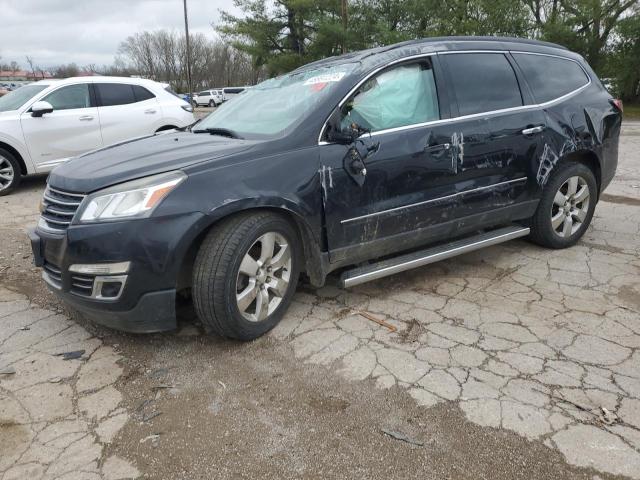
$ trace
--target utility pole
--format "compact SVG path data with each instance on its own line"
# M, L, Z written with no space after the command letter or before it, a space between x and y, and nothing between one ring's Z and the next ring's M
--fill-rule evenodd
M188 21L187 4L187 0L183 0L184 12L184 16L186 39L186 60L187 74L188 94L191 103L193 101L192 97L192 90L191 67L190 43L189 34Z
M342 50L342 54L345 54L347 49L346 42L347 44L347 39L348 17L347 0L341 0L341 13L342 17L343 35Z

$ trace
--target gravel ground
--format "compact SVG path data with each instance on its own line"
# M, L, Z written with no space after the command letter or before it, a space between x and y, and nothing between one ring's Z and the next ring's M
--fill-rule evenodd
M628 123L623 130L618 175L597 208L592 227L577 247L560 252L541 249L524 241L516 241L344 291L330 285L318 291L302 284L288 315L270 335L246 345L204 335L188 302L180 307L180 328L174 333L141 336L122 334L93 325L58 302L47 290L32 262L24 228L34 223L45 177L29 178L15 194L0 199L0 373L0 392L0 479L83 479L150 478L155 479L264 478L494 478L640 478L640 139L640 124ZM394 334L356 312L366 311L398 328ZM65 360L55 354L84 350L80 358Z

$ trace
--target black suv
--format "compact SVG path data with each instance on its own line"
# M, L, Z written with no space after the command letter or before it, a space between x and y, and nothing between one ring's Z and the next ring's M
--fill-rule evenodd
M346 287L525 235L548 248L564 248L576 243L588 227L600 194L615 176L622 110L581 56L554 44L510 38L452 37L407 42L315 62L249 89L187 130L166 132L89 153L55 169L49 176L37 228L30 233L36 264L43 267L44 280L58 296L100 323L135 333L174 329L176 293L190 290L198 316L209 330L237 339L252 339L271 329L285 313L303 271L313 285L322 286L328 273L341 268L340 284Z

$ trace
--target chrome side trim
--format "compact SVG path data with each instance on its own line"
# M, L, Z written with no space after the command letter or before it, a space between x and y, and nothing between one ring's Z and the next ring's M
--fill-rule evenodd
M347 288L397 273L436 262L459 255L528 235L531 230L527 227L512 226L503 228L421 251L405 255L364 267L345 272L340 280L340 284L343 288Z
M526 105L491 111L437 120L377 131L362 135L360 138L379 135L435 125L439 125L476 118L484 118L489 116L500 115L506 113L512 113L548 107L564 100L578 93L591 85L592 80L582 65L574 59L558 55L510 50L462 50L458 51L452 51L434 52L416 55L411 56L396 60L376 69L354 86L339 103L337 108L340 108L359 87L373 76L382 70L396 64L415 59L437 55L471 53L491 53L500 54L513 53L546 56L558 58L574 62L578 64L587 77L588 81L586 84L560 97L538 104ZM327 118L324 123L318 138L318 145L329 145L333 143L322 140L326 129L329 118Z
M389 209L348 219L341 220L340 224L344 224L361 220L375 216L381 215L405 209L426 205L432 203L448 200L460 196L462 196L480 191L491 189L514 183L526 182L527 177L522 177L520 178L501 182L487 186L479 187L449 195L402 206Z

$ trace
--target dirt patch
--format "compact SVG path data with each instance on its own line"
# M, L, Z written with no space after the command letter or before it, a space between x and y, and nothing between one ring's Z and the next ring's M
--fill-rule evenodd
M600 198L603 201L611 203L628 205L631 206L640 206L640 199L636 198L629 197L604 193L603 193Z
M640 285L624 285L619 289L618 296L622 301L628 304L636 309L640 311Z

